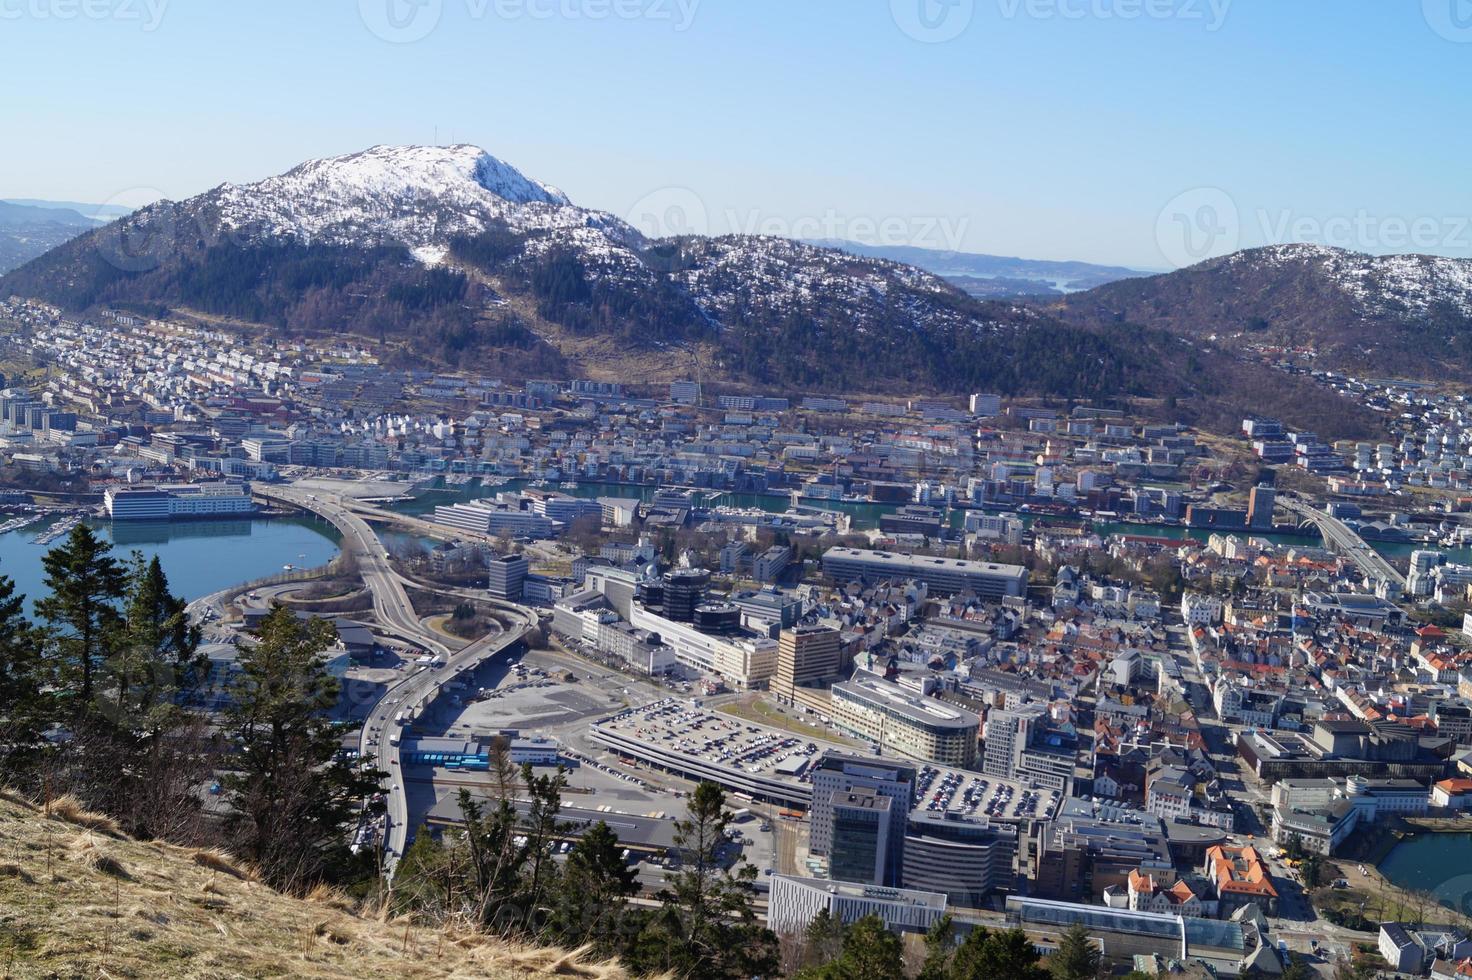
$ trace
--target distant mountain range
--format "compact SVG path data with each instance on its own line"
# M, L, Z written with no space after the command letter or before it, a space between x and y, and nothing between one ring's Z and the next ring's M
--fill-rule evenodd
M875 246L841 240L815 240L810 244L841 250L852 254L912 265L938 275L972 295L981 298L1005 299L1023 296L1059 296L1090 289L1115 281L1149 275L1145 271L1073 261L1035 260L907 246Z
M359 335L383 342L396 362L471 367L515 377L554 375L649 381L694 377L778 391L957 396L980 390L1115 404L1132 399L1169 417L1228 429L1244 410L1276 411L1329 435L1369 435L1377 421L1342 398L1169 328L1101 315L1091 293L1034 304L977 299L933 272L883 256L761 236L648 238L618 216L577 206L563 194L474 147L383 147L303 164L284 174L247 185L224 184L184 202L159 202L67 242L0 279L0 294L37 298L76 311L113 307L210 319L297 335ZM919 254L955 275L1074 286L1135 271L977 256Z
M102 223L70 208L35 203L0 201L0 273L7 272L88 230Z
M105 221L124 216L132 212L135 208L114 204L102 204L34 199L6 198L3 203L34 207L47 210L67 210L75 212L85 217L99 221Z

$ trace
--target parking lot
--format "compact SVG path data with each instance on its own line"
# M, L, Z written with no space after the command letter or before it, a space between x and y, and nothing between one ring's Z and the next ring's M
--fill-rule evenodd
M639 709L630 709L615 715L602 723L602 728L634 735L638 739L687 756L754 775L779 775L805 782L806 768L822 747L818 743L697 707L691 702L668 698Z
M810 769L822 752L829 749L852 754L855 750L814 738L809 738L712 711L690 701L667 698L644 707L617 712L597 725L665 753L677 754L732 773L734 785L740 785L741 776L755 776L795 783L809 783ZM916 814L933 816L946 815L959 819L1010 821L1050 818L1062 800L1056 792L1033 789L1013 781L917 762Z
M1052 816L1060 801L1060 794L1055 791L1029 789L1008 781L927 765L923 765L917 777L917 803L916 812L970 818L981 816L996 820L1020 820Z

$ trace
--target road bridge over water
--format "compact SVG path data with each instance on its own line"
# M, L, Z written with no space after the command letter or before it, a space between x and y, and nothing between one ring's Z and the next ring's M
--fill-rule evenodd
M1339 520L1302 500L1285 496L1277 497L1277 503L1295 515L1313 524L1319 531L1327 548L1353 561L1370 580L1387 582L1403 590L1406 583L1403 575L1351 528Z

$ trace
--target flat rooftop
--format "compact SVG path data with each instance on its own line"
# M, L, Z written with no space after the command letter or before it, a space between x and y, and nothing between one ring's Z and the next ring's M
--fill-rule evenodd
M712 779L737 792L752 792L752 785L786 788L805 808L810 800L812 772L826 751L859 761L898 762L916 772L916 814L983 822L1049 818L1063 801L1046 790L1031 790L1021 783L971 771L874 756L808 736L797 735L694 705L691 701L668 698L643 707L627 709L597 721L590 727L595 739L619 755Z
M923 695L915 694L895 684L873 677L859 677L831 685L834 693L845 692L859 700L879 704L902 715L906 720L930 729L944 729L962 732L979 728L981 719L975 714Z
M1027 569L1022 566L873 550L836 547L824 553L823 558L858 560L881 565L888 565L898 569L924 569L966 574L1000 576L1018 578L1027 576Z

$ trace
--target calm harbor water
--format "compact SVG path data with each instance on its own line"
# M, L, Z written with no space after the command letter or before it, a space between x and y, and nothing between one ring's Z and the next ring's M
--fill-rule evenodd
M412 515L431 513L437 505L487 498L503 491L513 492L528 486L530 481L514 480L500 487L482 487L477 483L463 486L437 487L423 491L416 498L395 504L393 509ZM1095 530L1103 536L1118 533L1178 539L1191 538L1206 542L1212 531L1174 526L1113 522L1095 524ZM850 515L856 532L878 527L880 517L897 509L899 505L805 500L804 505L841 511ZM580 483L577 488L561 491L577 497L598 497L605 496L635 498L645 501L652 499L656 488L640 485L597 483ZM781 513L790 507L786 495L722 493L718 504ZM1419 545L1406 543L1370 542L1376 550L1393 561L1404 562ZM1321 540L1317 535L1272 534L1256 535L1279 543L1318 546ZM1464 549L1442 549L1453 561L1472 564L1472 548ZM965 511L954 510L951 516L952 526L960 527Z
M108 521L93 522L101 536L114 543L114 556L125 561L135 550L150 558L158 555L174 592L192 600L230 586L281 572L286 564L304 568L321 566L338 552L336 531L329 525L308 519L281 518L210 521L125 523L114 526ZM0 573L15 579L18 590L33 600L46 594L41 557L64 538L44 546L33 543L34 536L48 525L44 522L0 536Z
M1444 904L1459 910L1472 911L1472 833L1429 833L1415 836L1398 844L1378 866L1379 871L1391 882L1404 889L1415 892L1430 891Z

